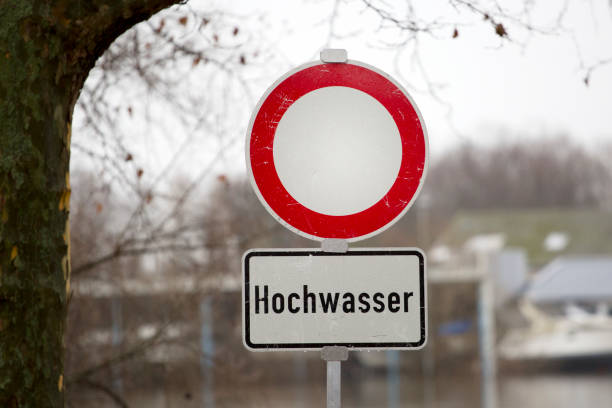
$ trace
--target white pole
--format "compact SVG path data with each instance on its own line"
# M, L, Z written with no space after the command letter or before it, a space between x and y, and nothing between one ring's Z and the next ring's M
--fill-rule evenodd
M483 408L497 408L497 370L496 363L495 340L494 290L492 272L490 269L490 260L491 254L487 253L482 253L478 255L477 263L482 275L478 290L479 300L478 304L479 312L480 351L482 372L482 404Z
M327 361L327 408L341 408L341 361Z
M344 361L348 359L348 348L335 346L321 348L321 358L327 362L327 393L326 404L327 408L341 408L341 361Z
M400 370L401 363L400 358L400 350L386 350L387 364L387 380L388 384L387 391L387 408L399 408L401 399L400 390L401 387Z

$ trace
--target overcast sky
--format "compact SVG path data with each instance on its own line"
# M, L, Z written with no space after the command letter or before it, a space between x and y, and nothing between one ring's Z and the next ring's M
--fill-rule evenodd
M482 22L480 17L464 11L457 12L446 0L414 2L417 13L429 20L458 21L459 37L452 39L452 28L442 29L435 37L423 34L417 47L423 70L418 69L411 46L397 59L397 52L380 49L381 39L393 40L394 32L386 34L376 30L378 19L371 13L358 13L361 7L339 2L338 16L333 30L344 37L330 39L331 47L348 49L349 58L360 60L385 70L407 86L424 116L430 136L430 145L434 153L463 140L488 141L502 132L530 136L565 132L587 143L604 139L612 140L612 63L593 72L588 88L584 83L585 69L581 68L612 57L612 9L607 0L570 1L556 34L528 33L519 26L507 26L512 41L500 40L489 25ZM293 30L284 34L277 45L289 62L295 65L311 60L328 40L329 25L325 18L334 8L335 1L309 1L297 6L295 2L279 1L241 1L218 2L238 13L258 11L269 16L271 21L284 22ZM535 26L547 29L555 26L562 2L539 1L530 16ZM437 86L438 101L425 89L422 72ZM377 4L404 4L400 1ZM510 5L517 2L500 2ZM278 67L278 73L286 67Z
M184 5L176 6L151 20L150 25L158 28L161 18L167 19L166 29L209 52L212 35L219 32L220 44L237 38L245 49L226 48L224 58L236 59L241 52L249 53L238 85L235 77L203 64L193 65L190 58L161 72L172 78L170 93L187 96L182 105L175 104L163 94L147 93L143 81L135 78L129 67L119 71L117 79L104 91L113 125L101 139L87 139L79 106L75 111L74 143L114 153L104 140L109 134L121 139L123 146L134 156L133 171L144 168L143 182L150 182L163 177L172 182L178 176L192 180L207 172L211 175L225 173L245 174L244 145L249 116L261 95L280 76L297 65L317 59L319 51L326 46L347 49L350 58L373 65L389 73L408 89L423 115L429 135L430 158L436 160L443 151L462 142L495 143L519 137L530 138L564 133L591 148L602 142L612 143L612 62L592 72L588 87L583 82L587 67L612 57L612 7L607 0L568 0L565 12L561 13L564 2L536 1L528 19L537 30L527 30L519 24L504 20L510 39L499 39L490 22L463 7L449 5L455 0L412 0L419 24L432 24L438 29L418 35L418 41L390 49L384 45L407 38L405 32L380 25L380 15L365 9L362 1L306 0L193 0ZM198 35L193 17L185 26L176 22L189 8L202 10L212 21L204 34ZM409 14L404 1L371 1L400 16ZM72 167L90 166L90 157L77 148L73 152ZM520 19L523 2L500 1L512 8L508 12ZM101 73L99 69L91 74L86 86L94 87ZM260 47L264 50L258 60L251 52ZM241 27L239 36L232 35L234 25ZM459 35L452 39L455 28Z

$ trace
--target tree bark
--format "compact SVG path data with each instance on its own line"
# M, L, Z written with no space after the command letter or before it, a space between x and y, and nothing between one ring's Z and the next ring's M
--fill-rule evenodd
M70 192L69 169L71 126L73 108L85 78L97 59L113 40L131 26L170 5L177 0L98 0L88 1L66 0L0 0L0 304L0 407L64 407L63 359L64 353L63 339L67 305L70 294L70 238L69 215Z

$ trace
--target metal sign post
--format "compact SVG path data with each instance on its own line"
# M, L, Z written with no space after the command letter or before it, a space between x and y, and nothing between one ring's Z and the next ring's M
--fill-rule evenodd
M321 359L327 362L327 383L326 404L327 408L341 408L341 362L348 360L348 348L339 346L329 346L321 349Z

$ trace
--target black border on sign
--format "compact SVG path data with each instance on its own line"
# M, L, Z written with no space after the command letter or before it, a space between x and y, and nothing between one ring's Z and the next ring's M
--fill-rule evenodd
M368 250L364 249L350 250L346 253L324 252L320 250L250 250L245 253L243 259L244 282L243 291L243 340L247 348L261 351L266 350L270 351L277 350L306 349L317 350L329 346L341 346L356 349L381 349L385 348L392 349L420 349L426 343L426 327L425 258L423 253L417 249L398 249ZM265 256L366 256L369 255L414 255L419 259L420 312L421 334L420 340L416 342L358 343L288 343L266 344L255 344L250 341L250 311L248 307L250 303L250 287L249 262L252 257Z

